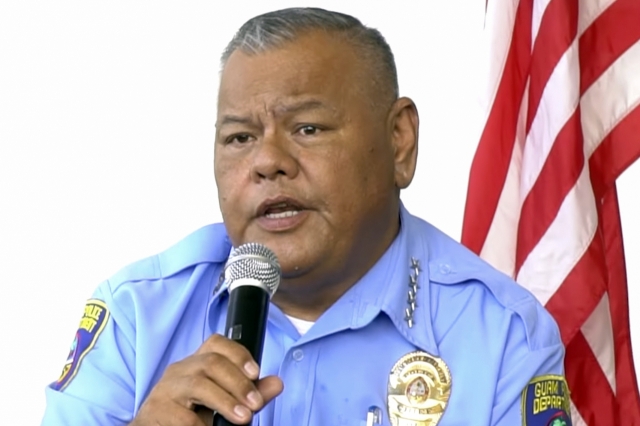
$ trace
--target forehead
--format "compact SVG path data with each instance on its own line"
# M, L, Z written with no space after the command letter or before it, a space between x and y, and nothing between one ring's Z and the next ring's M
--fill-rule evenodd
M356 59L356 49L348 42L335 35L317 31L305 34L293 41L286 42L281 46L268 49L259 53L246 53L238 49L231 54L222 72L219 93L219 108L239 108L254 103L274 105L301 97L311 97L334 103L345 102L350 93L354 93L362 71L361 61Z

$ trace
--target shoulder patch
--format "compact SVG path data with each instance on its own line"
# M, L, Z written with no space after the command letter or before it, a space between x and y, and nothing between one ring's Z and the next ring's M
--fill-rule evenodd
M70 382L76 374L84 357L94 346L99 336L102 332L108 320L110 314L105 302L97 299L92 299L87 301L81 321L70 348L68 356L59 379L50 386L55 390L63 390Z
M572 426L570 414L570 393L564 376L556 375L546 375L534 377L525 388L522 394L522 408L523 426Z

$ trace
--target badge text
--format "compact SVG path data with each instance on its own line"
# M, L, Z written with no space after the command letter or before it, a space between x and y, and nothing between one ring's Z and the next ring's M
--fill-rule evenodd
M566 403L564 394L564 390L560 388L560 382L556 380L537 382L534 386L533 413L534 415L550 409L564 409Z
M79 328L88 331L90 334L93 330L98 323L103 312L104 308L96 305L90 304L86 304L83 316L81 320Z

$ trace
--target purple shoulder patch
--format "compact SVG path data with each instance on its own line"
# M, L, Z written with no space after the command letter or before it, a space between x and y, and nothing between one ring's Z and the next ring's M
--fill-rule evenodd
M61 374L57 381L50 385L53 390L63 390L70 382L76 374L84 357L94 346L99 336L102 332L109 318L109 311L106 305L102 300L92 299L87 301L81 321L70 348L69 353Z

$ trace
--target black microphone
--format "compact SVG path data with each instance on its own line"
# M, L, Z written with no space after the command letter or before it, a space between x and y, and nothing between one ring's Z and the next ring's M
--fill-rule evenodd
M249 351L256 363L260 366L266 330L270 299L278 288L281 276L281 268L275 255L269 248L257 243L247 243L233 250L225 266L225 280L228 286L229 298L225 333L226 337L239 343ZM235 425L216 413L213 418L213 426L228 426Z

